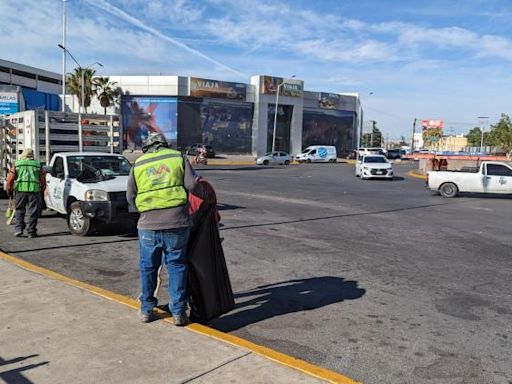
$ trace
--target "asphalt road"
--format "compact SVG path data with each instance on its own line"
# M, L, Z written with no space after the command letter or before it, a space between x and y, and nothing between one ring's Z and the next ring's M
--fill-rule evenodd
M221 206L223 243L237 303L237 310L213 322L211 326L339 372L366 383L512 383L512 226L512 197L465 196L453 199L445 199L425 190L423 181L406 176L410 165L397 165L395 181L363 181L353 177L353 166L338 164L305 164L291 167L209 167L198 171L216 187ZM0 247L5 251L77 279L132 297L138 296L137 242L134 236L114 234L84 238L73 237L67 233L64 219L55 215L42 218L40 226L41 237L33 241L13 238L3 222L0 227Z

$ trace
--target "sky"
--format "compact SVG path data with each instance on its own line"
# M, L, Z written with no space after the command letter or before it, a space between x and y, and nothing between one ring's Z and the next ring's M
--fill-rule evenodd
M496 123L502 113L511 114L512 56L512 0L393 0L67 0L67 48L84 67L98 60L105 66L96 72L101 75L180 75L249 83L251 75L262 74L303 79L306 90L342 93L355 92L360 95L365 120L375 120L384 135L391 139L410 138L414 119L443 119L446 133L461 134L480 124L479 116L488 116L487 125ZM0 58L62 73L62 52L57 45L62 42L62 0L0 0L1 25ZM75 65L67 60L68 71Z

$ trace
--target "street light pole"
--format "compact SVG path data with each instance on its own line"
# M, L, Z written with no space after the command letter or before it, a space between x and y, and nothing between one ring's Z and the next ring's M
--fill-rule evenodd
M287 79L283 79L283 81L277 86L276 95L275 113L274 118L273 134L272 147L272 152L276 151L275 150L276 131L277 125L277 116L278 110L279 96L280 88L285 84ZM292 75L291 78L295 78L295 75Z
M62 57L62 92L63 96L62 101L62 112L65 112L66 102L66 52L63 48ZM62 23L63 31L62 29L63 37L62 46L65 47L66 45L66 0L62 0L62 14L63 18Z
M85 80L84 78L85 70L92 68L95 65L103 66L100 62L95 62L90 65L86 67L82 67L80 64L69 51L69 50L62 45L58 44L59 48L60 48L66 53L70 56L77 65L80 70L81 74L81 85L80 83L81 91L81 100L79 108L78 119L78 125L79 147L79 152L83 151L82 116L82 111L84 108L84 84Z
M486 123L486 120L489 118L485 116L481 116L479 117L478 117L480 125L481 125L481 139L480 148L480 152L482 152L483 143L484 139L484 131Z

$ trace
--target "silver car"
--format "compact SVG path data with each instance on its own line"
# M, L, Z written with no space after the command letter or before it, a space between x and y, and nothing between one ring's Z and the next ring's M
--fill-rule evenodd
M292 162L292 158L288 153L276 151L274 152L270 152L256 159L256 164L261 165L270 165L275 164L284 165L288 165Z

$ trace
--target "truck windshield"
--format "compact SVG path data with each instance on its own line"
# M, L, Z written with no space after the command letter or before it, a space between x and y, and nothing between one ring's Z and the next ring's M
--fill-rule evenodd
M71 156L67 158L68 165L69 177L75 179L84 171L88 171L93 170L98 171L103 178L109 178L117 176L128 176L131 168L130 163L122 156L90 156Z

